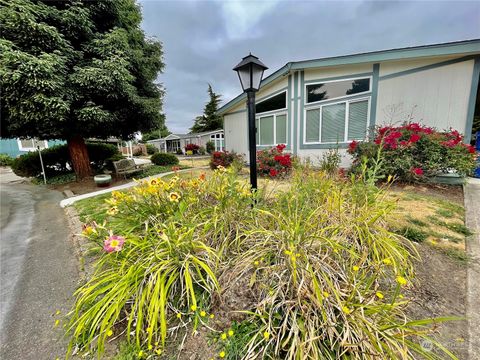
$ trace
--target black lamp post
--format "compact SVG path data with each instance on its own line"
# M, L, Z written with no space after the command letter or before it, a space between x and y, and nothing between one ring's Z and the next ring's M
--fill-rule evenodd
M264 71L268 68L255 56L250 53L248 56L244 57L238 65L233 68L238 74L243 91L247 93L248 121L249 152L250 168L250 179L252 190L257 189L257 179L256 156L256 137L255 114L255 92L259 90Z

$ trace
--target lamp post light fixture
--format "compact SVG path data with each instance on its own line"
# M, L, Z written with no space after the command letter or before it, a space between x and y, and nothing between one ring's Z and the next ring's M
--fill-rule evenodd
M264 71L268 68L255 56L250 53L248 56L244 57L240 63L232 69L237 72L243 91L247 93L248 123L249 158L250 166L250 181L252 190L257 189L257 178L256 155L256 137L255 114L255 92L259 90Z

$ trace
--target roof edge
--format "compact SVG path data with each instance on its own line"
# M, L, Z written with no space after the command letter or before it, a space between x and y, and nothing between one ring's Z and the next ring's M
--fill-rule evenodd
M269 84L292 70L300 70L312 68L357 64L369 62L375 62L436 56L462 54L480 53L480 38L475 39L465 40L452 42L432 44L417 46L382 50L323 58L290 62L271 74L261 82L260 88ZM225 104L218 111L219 115L223 115L231 109L239 104L242 100L246 98L246 94L242 93Z

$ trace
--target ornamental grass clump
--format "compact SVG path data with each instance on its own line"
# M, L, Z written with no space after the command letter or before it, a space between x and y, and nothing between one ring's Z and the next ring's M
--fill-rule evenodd
M411 321L404 312L409 302L402 293L413 279L413 270L409 259L416 254L414 248L407 248L403 240L386 229L385 218L393 205L384 198L384 192L377 189L374 201L365 201L351 195L358 185L364 191L371 181L360 177L343 182L320 174L296 174L290 191L279 193L275 200L253 210L255 220L244 234L244 251L236 257L233 272L250 277L250 283L256 296L256 306L246 311L249 316L246 322L257 325L241 357L245 359L413 359L419 356L429 359L440 358L418 346L418 340L428 336L432 320ZM454 356L444 349L446 354Z
M364 158L373 159L378 150L381 149L383 160L380 172L385 176L391 175L402 181L415 182L423 182L440 173L455 172L461 175L470 175L475 167L475 152L474 147L463 142L464 138L458 131L453 129L442 131L416 123L406 123L400 127L388 126L377 128L371 141L361 142L353 141L350 145L348 151L354 158L353 171L358 170Z

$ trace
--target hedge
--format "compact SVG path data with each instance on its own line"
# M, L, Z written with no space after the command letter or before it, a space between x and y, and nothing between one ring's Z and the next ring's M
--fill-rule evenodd
M179 162L178 158L175 155L167 153L157 153L153 155L152 154L151 161L156 165L164 166L169 165L177 165Z

